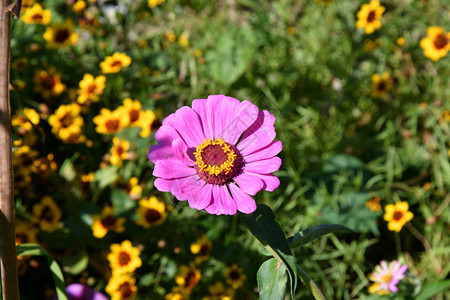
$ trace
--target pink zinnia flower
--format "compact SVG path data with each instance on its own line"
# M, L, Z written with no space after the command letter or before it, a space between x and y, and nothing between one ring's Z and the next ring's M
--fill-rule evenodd
M407 269L407 265L401 265L399 261L395 260L388 264L384 260L379 263L381 264L376 266L374 272L369 275L369 280L376 282L369 288L369 292L375 294L388 294L392 291L394 293L398 291L397 285L401 279L402 279L406 276L404 274Z
M205 99L194 100L191 107L184 106L164 119L161 126L155 134L158 145L151 146L148 157L155 164L153 175L157 177L154 184L158 190L170 192L180 201L188 201L190 207L200 210L205 209L208 213L233 215L238 211L248 214L254 212L256 208L255 200L248 195L254 195L261 189L272 191L278 187L280 182L277 177L271 174L279 169L282 160L276 156L282 149L282 142L273 140L276 134L274 128L275 117L265 110L261 111L249 101L242 101L222 95L212 95Z

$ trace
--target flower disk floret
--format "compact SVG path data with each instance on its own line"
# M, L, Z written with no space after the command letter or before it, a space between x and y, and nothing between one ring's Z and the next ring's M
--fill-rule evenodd
M278 170L282 160L276 156L282 149L281 141L274 141L276 133L274 127L275 117L267 111L261 111L249 101L242 101L222 95L213 95L205 99L195 99L190 107L183 107L164 119L161 126L155 134L155 138L158 143L150 148L149 159L155 164L153 175L157 177L154 184L158 190L170 192L180 201L187 201L191 207L200 210L205 209L208 213L233 215L238 211L249 214L256 210L256 203L250 195L254 195L262 189L273 192L279 185L279 179L272 173Z

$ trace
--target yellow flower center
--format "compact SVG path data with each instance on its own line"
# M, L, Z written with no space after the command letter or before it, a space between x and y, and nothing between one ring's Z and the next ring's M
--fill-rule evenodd
M391 281L392 277L393 276L389 273L387 274L381 278L381 281L385 283L387 283Z
M215 184L223 184L238 174L242 164L242 158L235 146L229 144L222 140L222 138L218 138L214 140L206 138L202 144L198 145L194 154L196 160L195 167L200 177L208 183Z

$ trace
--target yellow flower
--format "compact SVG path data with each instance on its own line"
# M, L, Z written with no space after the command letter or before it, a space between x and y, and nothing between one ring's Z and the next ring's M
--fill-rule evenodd
M403 226L413 218L413 213L409 211L409 204L405 201L403 202L398 202L394 204L396 205L389 204L385 206L385 210L384 219L388 224L388 229L391 231L400 232Z
M385 95L392 87L392 81L388 72L383 72L381 75L377 74L373 74L371 77L371 85L372 91L371 96L374 98L381 97Z
M370 39L366 39L364 40L363 49L364 51L368 52L381 46L382 44L382 40L379 38L378 38L374 40L374 41Z
M21 7L23 11L27 11L26 10L31 8L34 4L34 0L22 0L22 5Z
M142 192L142 187L139 185L137 177L132 177L128 182L126 189L128 193L132 199L136 200L141 196Z
M108 260L114 276L132 273L143 264L139 256L141 251L137 248L132 246L131 242L129 240L125 240L120 244L113 244L109 247L111 252L106 256Z
M195 262L198 264L208 259L210 253L212 249L212 244L208 239L206 235L204 235L198 239L193 243L190 246L191 253L192 253L197 256L196 257Z
M82 0L78 0L73 4L72 9L75 13L79 14L83 12L85 10L86 6L86 2Z
M125 218L121 217L117 218L114 215L114 211L113 207L109 206L105 206L102 210L102 215L93 215L92 218L93 222L91 228L92 228L94 237L98 238L102 238L107 234L109 230L119 233L125 231L124 222L125 224Z
M17 70L24 70L28 64L28 58L24 57L22 57L15 59L11 64L11 68Z
M101 62L99 66L104 74L112 73L116 73L120 71L122 67L126 67L130 65L132 60L129 56L124 53L115 52L112 56L109 56L105 57L105 60Z
M40 229L44 231L51 232L55 231L58 227L59 220L60 220L62 215L60 210L54 201L50 196L46 196L41 199L41 202L33 206L33 214L32 223L39 223Z
M170 42L171 42L171 43L176 41L176 36L173 30L169 30L164 33L164 37Z
M188 300L189 298L189 294L184 290L178 286L172 288L172 292L168 294L165 296L165 300Z
M375 197L367 201L365 205L370 208L371 211L380 211L381 209L380 201L380 197L379 196L375 196Z
M111 153L110 159L110 163L113 165L122 165L122 161L128 159L129 155L128 151L130 147L130 143L128 141L124 140L120 140L119 138L115 137L113 139L113 145L110 151Z
M13 156L13 165L19 169L20 168L24 170L22 171L28 173L32 172L36 173L38 172L38 168L36 167L35 162L39 154L36 150L32 149L27 145L26 145L18 147L16 150L14 150L12 154Z
M188 47L189 43L189 33L185 32L178 38L178 42L180 46L184 48Z
M227 268L225 275L227 283L231 285L233 289L237 289L242 286L245 280L246 280L246 276L247 275L243 274L242 268L238 267L236 264L232 264L231 266Z
M385 7L381 6L379 0L371 0L369 4L363 4L360 10L358 11L357 16L358 19L356 23L356 28L363 28L366 34L370 34L381 27L381 23L380 20L385 10Z
M148 6L151 8L153 8L158 5L166 1L164 0L148 0Z
M50 23L51 19L51 11L48 9L43 9L40 4L36 3L30 8L24 11L24 12L21 17L21 19L24 23L29 24L39 24L46 25Z
M137 288L135 284L135 278L131 277L131 275L127 274L121 274L123 275L112 276L109 281L105 289L107 293L111 296L111 300L132 300L136 298L137 292Z
M139 205L136 212L139 218L135 223L143 227L148 228L152 226L161 224L165 220L167 216L165 204L157 199L155 196L151 196L150 199L143 198L143 199L139 201Z
M98 133L103 134L114 134L120 131L124 127L125 121L122 115L122 111L120 110L111 111L105 108L101 108L100 115L98 115L93 118L93 122L97 125L95 129Z
M424 55L434 61L436 61L443 57L445 57L450 48L450 32L448 33L445 32L444 29L438 26L432 26L427 29L427 37L423 38L420 42L420 46L424 49Z
M78 41L78 35L74 31L74 25L70 19L66 19L63 24L55 24L49 27L47 27L45 32L43 36L47 43L47 48L54 48L63 47L71 45L76 45Z
M139 135L143 138L150 136L152 125L155 119L155 114L150 110L146 110L142 112L141 120L139 124L139 125L141 128L142 129Z
M79 105L75 103L70 104L66 105L60 105L53 115L50 116L48 121L52 128L52 133L59 137L63 142L72 143L81 143L85 141L85 137L82 132L82 128L84 125L84 121L80 114L81 109Z
M217 282L213 285L208 287L208 289L210 293L210 295L203 297L202 300L230 300L234 298L235 291L232 289L226 289L223 283L221 282Z
M105 88L106 78L103 74L94 78L94 76L90 74L84 74L83 79L79 82L79 86L77 102L81 104L85 104L87 102L95 102L99 101L99 96L103 94Z
M19 127L19 131L23 134L31 130L33 125L35 125L39 124L40 120L40 118L39 113L35 110L31 108L24 108L23 111L17 110L15 115L12 117L11 124L14 127Z
M194 263L190 263L189 266L183 265L182 264L179 268L180 272L175 276L175 280L176 282L180 287L182 289L187 293L190 293L192 289L193 288L197 285L201 277L201 274L199 269L197 269Z
M33 77L34 91L41 94L43 98L47 99L58 96L65 90L66 86L61 83L61 75L57 72L55 68L49 68L48 71L42 70L36 70Z
M15 244L16 246L21 244L28 243L36 243L37 241L36 236L38 231L33 225L26 221L20 220L16 220L15 223Z
M398 46L402 46L405 45L406 41L404 37L399 37L396 41L396 42Z

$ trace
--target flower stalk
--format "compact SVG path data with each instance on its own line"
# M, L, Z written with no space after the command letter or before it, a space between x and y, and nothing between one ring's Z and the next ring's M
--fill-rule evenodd
M10 39L10 13L9 0L1 0L0 3L0 154L0 238L1 275L2 289L2 298L10 300L19 300L19 295L18 282L16 265L17 261L15 247L14 212L13 195L12 151L11 144L11 132L9 82Z

